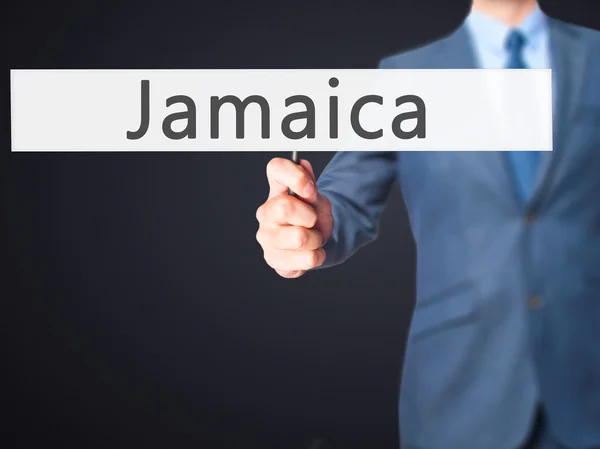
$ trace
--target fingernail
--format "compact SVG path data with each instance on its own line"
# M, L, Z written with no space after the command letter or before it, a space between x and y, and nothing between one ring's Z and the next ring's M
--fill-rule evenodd
M310 197L315 191L315 186L313 182L308 182L302 191L302 196L305 197Z

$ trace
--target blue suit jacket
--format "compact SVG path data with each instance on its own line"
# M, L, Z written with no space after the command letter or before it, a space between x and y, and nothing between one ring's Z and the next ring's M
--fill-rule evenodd
M320 190L332 203L336 229L326 245L328 266L338 264L376 237L379 217L393 182L397 180L402 188L417 248L417 299L408 338L400 398L400 425L403 449L516 449L527 436L537 403L543 402L556 441L575 449L600 448L600 33L550 19L550 34L556 91L555 100L554 151L545 153L534 195L526 205L518 195L503 152L341 152L336 154L317 182ZM476 68L468 34L463 26L447 37L423 47L383 59L379 67L405 69Z

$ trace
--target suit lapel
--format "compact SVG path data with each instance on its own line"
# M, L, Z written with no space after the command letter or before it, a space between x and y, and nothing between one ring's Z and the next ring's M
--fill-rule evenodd
M581 90L585 83L586 48L577 29L554 19L549 18L549 26L554 96L553 129L553 151L543 153L540 171L530 204L534 206L541 202L541 197L552 177L560 160L564 158L566 133L571 119L575 112L575 106L580 102Z

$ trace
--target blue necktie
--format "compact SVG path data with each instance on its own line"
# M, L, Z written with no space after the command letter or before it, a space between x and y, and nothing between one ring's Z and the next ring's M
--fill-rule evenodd
M507 153L513 169L517 186L522 198L526 201L532 193L540 160L540 152L536 151L515 151ZM523 60L522 52L526 39L522 32L513 29L508 36L505 45L509 53L509 60L506 69L525 69L527 67Z

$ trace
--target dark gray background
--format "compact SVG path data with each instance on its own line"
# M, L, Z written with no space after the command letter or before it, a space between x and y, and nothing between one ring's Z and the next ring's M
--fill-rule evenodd
M265 163L276 154L209 153L179 154L9 154L9 98L7 89L3 94L2 222L7 240L0 253L7 256L2 276L3 404L11 419L2 423L11 448L41 446L95 448L126 447L262 449L397 448L397 400L404 340L413 302L414 248L400 194L396 187L384 214L380 239L344 265L293 280L282 280L265 265L256 237L255 209L266 199ZM9 68L373 68L381 57L438 37L456 28L468 11L469 1L419 0L286 2L282 1L179 1L113 2L83 1L14 2L4 14ZM600 21L590 1L542 2L548 14L600 29ZM319 153L309 156L319 173L333 154ZM3 73L6 88L10 75Z

